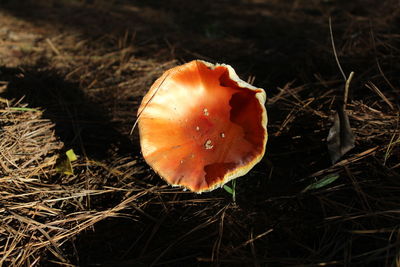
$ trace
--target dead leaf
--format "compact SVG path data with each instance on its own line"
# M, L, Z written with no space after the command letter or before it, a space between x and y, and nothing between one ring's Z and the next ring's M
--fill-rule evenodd
M355 145L355 140L354 135L351 129L349 119L347 114L344 108L344 105L338 105L337 111L335 115L334 122L333 126L330 128L329 133L327 138L328 148L330 156L332 163L336 162L345 154L352 149Z

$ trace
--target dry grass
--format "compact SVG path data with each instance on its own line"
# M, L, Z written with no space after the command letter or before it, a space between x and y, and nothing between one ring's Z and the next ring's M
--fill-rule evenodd
M400 159L399 58L399 10L397 1L351 1L235 1L228 5L223 1L198 2L174 0L169 3L132 1L42 1L24 1L23 7L11 1L0 8L0 262L6 266L33 266L57 264L63 266L132 266L167 265L312 266L363 265L398 266L400 261L399 221ZM194 58L233 64L242 78L248 77L258 86L267 88L270 137L265 158L247 175L237 180L237 202L233 203L230 195L222 190L196 195L169 187L150 170L141 157L137 133L129 135L140 100L151 84L164 70ZM344 83L333 54L328 25L331 16L336 53L346 75L354 71L346 107L357 145L333 166L330 162L326 142L336 103L343 95ZM79 156L72 164L74 175L61 174L56 167L70 148ZM302 191L308 186L330 175L337 177L336 181L316 190Z
M62 263L67 263L60 246L67 240L101 220L111 216L117 216L119 211L125 209L127 204L143 196L146 192L126 194L126 199L111 208L100 211L90 207L90 197L120 192L124 190L120 188L98 189L90 189L90 187L79 182L79 174L71 181L66 181L69 177L62 177L58 180L55 166L61 149L63 145L55 135L53 123L47 119L43 119L43 111L28 108L21 104L4 101L0 110L1 123L0 146L1 177L0 182L1 201L0 208L2 225L1 230L1 264L18 266L23 265L36 265L44 255L40 252L44 249L50 252Z

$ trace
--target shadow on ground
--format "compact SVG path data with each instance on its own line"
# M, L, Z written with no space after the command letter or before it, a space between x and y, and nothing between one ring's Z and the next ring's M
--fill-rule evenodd
M171 58L186 61L198 58L216 62L232 64L244 78L249 75L255 76L257 85L273 90L278 86L282 86L287 82L296 79L303 83L311 81L310 73L338 73L331 54L323 49L329 42L329 29L320 27L320 20L327 20L327 15L333 7L329 4L323 5L309 5L305 8L296 9L290 3L278 5L266 2L236 1L204 1L198 2L175 0L167 3L162 1L115 1L111 3L96 0L96 4L85 4L81 1L10 1L0 8L16 16L32 22L39 26L50 26L67 30L74 34L78 33L84 38L90 39L93 47L103 46L114 50L118 41L127 31L136 37L130 43L136 48L136 56L155 59L161 62ZM323 60L330 64L320 64Z
M8 99L20 100L31 108L38 108L44 110L44 118L49 119L55 124L55 132L64 144L66 149L73 148L78 155L84 155L91 159L105 159L110 151L110 149L117 150L122 154L138 151L127 136L121 135L114 127L113 123L111 123L106 111L87 97L78 84L66 81L56 73L50 70L38 71L39 67L15 68L0 67L0 74L1 80L8 83L6 90L0 94L1 97Z

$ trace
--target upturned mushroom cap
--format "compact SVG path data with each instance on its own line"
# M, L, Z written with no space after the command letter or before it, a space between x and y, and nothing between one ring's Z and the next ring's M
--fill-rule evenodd
M246 174L263 157L267 140L267 115L264 105L266 98L264 90L253 86L241 80L231 66L223 64L213 64L203 61L195 60L183 65L175 67L165 72L161 77L157 79L143 99L138 112L139 116L139 129L142 154L147 163L165 180L171 185L184 187L194 192L210 191L223 185L233 179Z

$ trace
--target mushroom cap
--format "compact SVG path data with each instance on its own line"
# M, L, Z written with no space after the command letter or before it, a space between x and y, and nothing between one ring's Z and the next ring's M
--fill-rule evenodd
M185 64L169 69L158 79L154 83L143 99L138 111L138 122L142 154L147 163L166 181L173 186L181 186L198 193L212 190L223 185L233 179L244 175L263 157L267 140L267 115L265 107L266 95L263 89L254 87L240 79L231 66L224 64L212 64L198 59Z

